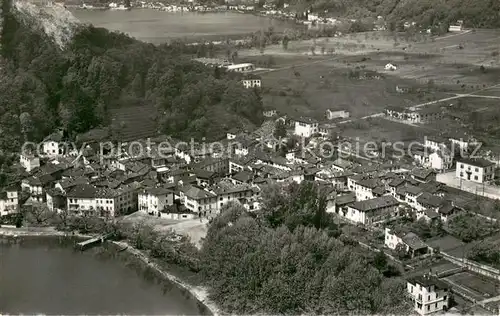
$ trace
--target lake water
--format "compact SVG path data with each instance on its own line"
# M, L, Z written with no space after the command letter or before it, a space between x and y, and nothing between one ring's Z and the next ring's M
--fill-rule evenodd
M34 245L0 245L0 314L46 314L59 315L92 314L165 315L199 315L200 311L195 300L189 298L173 285L166 287L146 279L120 261L95 255L91 251L79 252L70 247L44 246L38 243Z
M267 30L269 26L273 26L275 30L280 32L294 26L292 22L245 14L227 12L221 13L207 13L187 12L181 13L165 12L149 9L134 9L129 11L91 10L72 10L73 14L83 22L90 23L98 27L103 27L111 30L124 32L137 39L156 44L163 43L173 38L210 38L216 36L226 36L240 34L246 34L263 29Z

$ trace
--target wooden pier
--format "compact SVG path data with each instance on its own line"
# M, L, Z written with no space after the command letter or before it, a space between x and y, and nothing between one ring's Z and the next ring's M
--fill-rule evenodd
M76 246L79 250L83 251L91 247L102 243L106 240L112 236L112 235L110 232L109 234L105 234L77 243Z

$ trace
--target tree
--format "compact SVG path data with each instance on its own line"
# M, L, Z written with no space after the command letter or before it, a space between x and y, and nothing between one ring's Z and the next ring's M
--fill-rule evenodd
M274 137L278 139L285 138L287 135L287 131L285 126L280 120L276 125L274 132Z
M202 265L202 272L205 281L211 288L211 296L224 310L239 314L261 312L284 314L297 314L306 311L311 314L360 313L375 313L391 311L397 306L403 305L404 287L402 283L387 282L379 271L371 265L362 254L360 250L331 237L323 230L312 227L297 226L293 231L284 226L272 228L262 223L263 219L258 213L256 219L240 206L234 205L225 209L210 225L204 245L201 251ZM279 195L273 195L274 203L283 200ZM299 203L300 199L288 202L288 204ZM388 299L378 293L383 290Z
M35 203L34 205L27 207L27 209L24 213L23 217L26 222L32 225L39 226L44 226L50 224L50 220L54 218L55 212L49 210L46 204L40 203Z
M386 270L388 265L387 258L387 257L383 251L378 251L374 258L374 266L381 272L385 271Z
M395 251L396 255L399 260L404 260L408 258L409 256L408 252L405 245L400 243L396 245Z
M285 35L282 40L282 46L284 50L288 50L289 38Z
M19 118L21 127L21 131L24 137L24 140L27 141L28 134L32 131L33 127L33 122L30 114L26 112L24 112L20 114Z

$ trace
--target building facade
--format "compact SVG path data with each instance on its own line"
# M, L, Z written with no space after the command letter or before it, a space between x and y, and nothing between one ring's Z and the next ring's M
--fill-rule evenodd
M300 119L295 121L295 127L294 134L298 136L306 137L306 138L310 137L315 134L318 133L319 127L319 123L313 119L309 118L302 118Z
M248 89L255 88L260 88L261 86L261 80L259 79L246 79L241 81L244 87Z
M420 275L407 279L407 291L409 295L414 303L414 310L420 315L428 315L434 313L446 311L449 307L450 293L448 286L444 282L439 280L437 277L429 275Z
M174 199L174 193L169 190L161 188L154 188L150 189L145 189L139 192L138 197L138 211L152 215L158 215L168 206L173 205Z
M456 171L456 177L469 181L480 183L490 182L494 180L495 170L495 164L492 162L482 158L476 159L465 158L457 160Z

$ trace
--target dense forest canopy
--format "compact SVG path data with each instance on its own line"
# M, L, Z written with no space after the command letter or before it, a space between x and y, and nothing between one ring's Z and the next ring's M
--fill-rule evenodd
M0 86L0 123L2 130L0 149L10 152L18 151L24 139L38 141L58 127L63 127L73 136L95 127L110 125L110 109L152 103L160 115L152 118L152 123L159 124L159 132L182 138L219 138L229 127L261 124L262 104L258 92L246 89L236 80L222 70L210 68L191 60L197 49L178 43L158 47L135 40L125 35L90 26L81 26L69 44L63 51L44 33L33 29L20 22L10 10L5 10L2 35L3 76Z
M325 194L312 181L282 187L277 185L269 188L264 196L263 209L255 213L248 213L239 205L229 205L210 225L201 253L201 272L210 290L211 297L222 309L231 313L246 314L256 313L290 315L319 314L324 315L367 314L393 314L406 315L411 309L406 299L404 281L395 274L387 275L389 265L383 253L375 254L361 250L358 246L343 242L341 233L333 222L331 214L326 213Z

